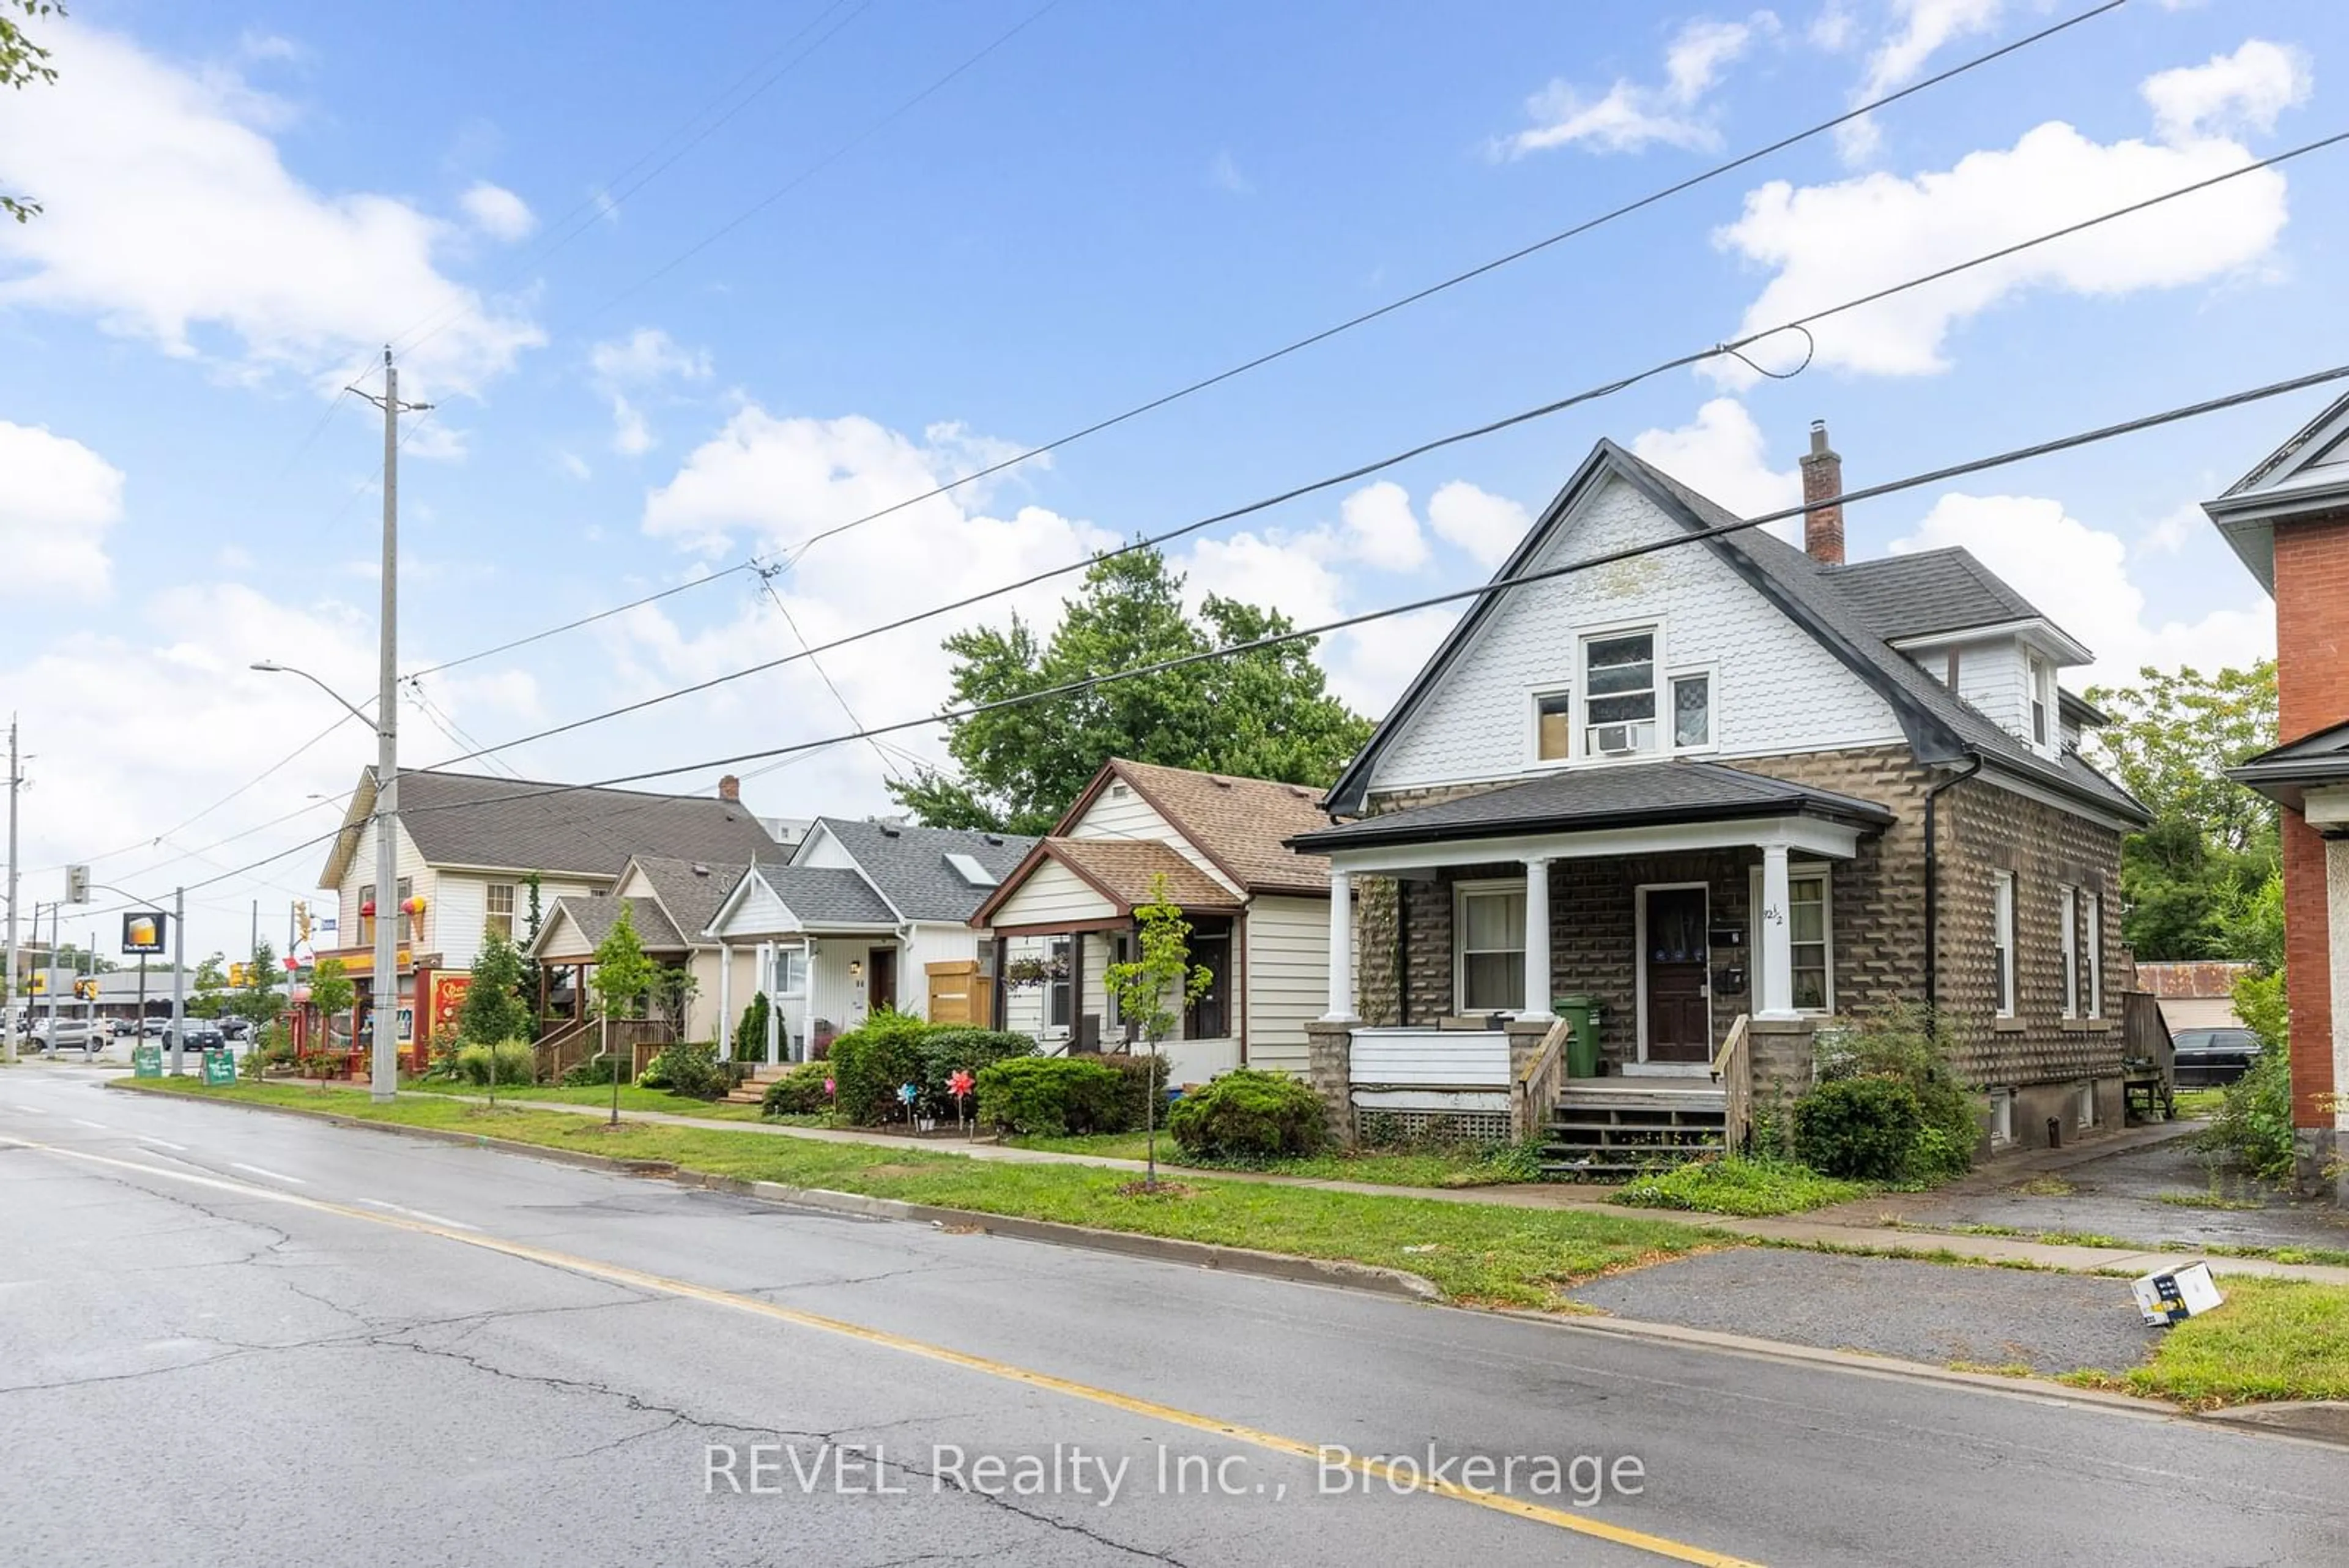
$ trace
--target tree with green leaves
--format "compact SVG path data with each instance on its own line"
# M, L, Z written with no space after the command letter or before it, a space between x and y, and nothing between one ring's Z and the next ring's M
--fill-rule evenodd
M36 42L24 31L23 25L8 14L12 10L33 21L67 15L63 0L0 0L0 87L20 90L30 83L53 84L58 76L56 67L48 64L52 51ZM38 202L0 192L0 212L22 223L43 210Z
M471 967L469 984L459 1007L457 1024L460 1040L489 1046L528 1037L531 1012L522 994L525 961L513 941L495 930L489 930Z
M610 1027L614 1020L634 1015L657 979L657 967L646 953L634 928L631 910L624 901L612 929L595 950L591 984L596 993L605 1055L610 1055ZM618 1126L619 1086L631 1075L623 1073L614 1061L611 1125Z
M2088 732L2087 756L2136 795L2156 817L2152 825L2123 842L2123 934L2138 958L2150 961L2261 957L2244 944L2264 944L2260 918L2268 884L2281 876L2278 831L2274 805L2226 777L2225 770L2274 745L2277 733L2275 666L2271 660L2206 676L2189 666L2169 672L2144 667L2133 687L2092 687L2085 695L2112 716L2112 723Z
M247 963L243 984L223 997L222 1012L249 1021L256 1032L275 1019L284 1010L284 994L274 983L280 970L273 945L264 940L257 943Z
M356 1002L356 987L341 960L329 958L317 961L311 984L310 1005L318 1012L329 1045L332 1038L331 1024L324 1022L348 1012ZM324 1050L314 1049L308 1059L314 1063L324 1063L326 1056ZM320 1068L319 1089L324 1090L325 1077Z
M1155 1064L1160 1043L1175 1030L1179 1016L1175 1009L1200 1001L1215 984L1213 971L1190 962L1189 941L1192 927L1181 909L1171 901L1164 873L1152 877L1150 902L1133 908L1138 931L1136 960L1106 966L1103 982L1122 1018L1134 1024L1148 1044L1153 1064L1145 1103L1146 1165L1145 1186L1155 1186L1154 1138L1157 1101Z
M185 1005L187 1015L201 1019L215 1019L221 1015L229 986L223 952L215 951L200 960L191 980L191 992Z
M926 825L1043 834L1108 757L1319 786L1328 784L1368 739L1371 724L1329 692L1309 639L1183 666L947 722L948 745L960 776L929 774L890 790ZM1183 607L1183 582L1156 550L1144 548L1096 560L1048 639L1016 613L1007 628L979 628L955 633L942 644L955 659L950 709L1021 698L1084 680L1286 633L1293 624L1277 612L1209 594L1195 619Z

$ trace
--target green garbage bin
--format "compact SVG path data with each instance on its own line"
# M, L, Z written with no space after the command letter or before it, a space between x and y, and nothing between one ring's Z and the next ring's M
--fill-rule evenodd
M1567 1073L1570 1078L1589 1078L1599 1075L1599 1026L1602 1005L1596 997L1578 993L1553 999L1553 1011L1572 1027L1567 1048Z

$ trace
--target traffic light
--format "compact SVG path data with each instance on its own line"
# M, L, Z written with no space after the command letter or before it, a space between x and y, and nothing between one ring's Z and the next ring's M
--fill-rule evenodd
M308 942L312 934L312 925L310 907L307 900L296 900L294 907L298 942Z
M243 989L246 984L246 965L242 962L230 962L227 966L227 983L231 989Z
M66 902L78 905L90 902L90 867L85 865L69 865L66 869Z
M78 979L74 983L74 992L77 999L94 1002L98 998L98 986L95 978Z

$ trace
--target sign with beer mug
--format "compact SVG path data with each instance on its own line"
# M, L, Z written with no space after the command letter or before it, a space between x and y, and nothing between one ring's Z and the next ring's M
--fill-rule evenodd
M160 954L167 950L166 935L169 917L160 912L131 912L122 917L120 950L126 954Z

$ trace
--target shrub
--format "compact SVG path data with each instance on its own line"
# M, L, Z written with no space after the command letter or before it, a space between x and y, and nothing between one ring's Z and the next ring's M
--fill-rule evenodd
M612 1055L595 1054L573 1066L563 1074L560 1082L566 1086L586 1086L607 1085L612 1082L616 1063Z
M1169 1079L1169 1064L1163 1054L1154 1057L1145 1052L1104 1054L1098 1059L1119 1075L1117 1127L1101 1130L1133 1131L1145 1127L1145 1112L1153 1093L1156 1097L1155 1123L1162 1127L1168 1124L1165 1094Z
M1176 1103L1169 1118L1168 1127L1185 1152L1206 1159L1272 1158L1317 1153L1324 1140L1326 1127L1322 1100L1308 1085L1282 1074L1242 1069L1223 1075Z
M2202 1139L2204 1147L2230 1154L2242 1168L2262 1180L2280 1185L2291 1182L2296 1173L2288 1053L2279 1046L2265 1046L2244 1075L2225 1088L2219 1111Z
M740 1017L733 1035L733 1056L741 1060L763 1058L771 1004L766 992L757 992Z
M1850 1026L1821 1031L1815 1046L1819 1086L1795 1103L1792 1129L1795 1154L1803 1162L1833 1176L1856 1174L1820 1165L1804 1140L1804 1104L1829 1084L1875 1079L1905 1086L1917 1113L1890 1175L1874 1179L1921 1183L1940 1182L1969 1169L1982 1136L1977 1099L1960 1080L1951 1064L1954 1041L1947 1022L1924 1008L1898 1003L1864 1016ZM1818 1114L1832 1124L1848 1105Z
M534 1081L535 1061L533 1049L526 1042L506 1041L494 1046L475 1043L460 1046L451 1056L452 1075L458 1081L475 1086L529 1085Z
M1032 1055L1004 1059L989 1064L978 1075L977 1091L979 1117L1012 1134L1058 1137L1072 1133L1102 1133L1127 1130L1123 1114L1123 1083L1119 1072L1093 1057L1044 1057Z
M969 1072L974 1077L995 1062L1033 1054L1037 1045L1030 1035L960 1025L932 1025L921 1046L923 1071L920 1078L926 1111L942 1116L955 1116L957 1109L947 1085L957 1070Z
M1864 1076L1830 1079L1797 1099L1794 1112L1796 1147L1804 1163L1825 1175L1853 1179L1890 1181L1900 1178L1908 1166L1911 1147L1927 1123L1916 1093L1907 1083L1891 1076Z
M837 1087L836 1106L841 1116L855 1125L879 1125L901 1114L898 1088L907 1082L921 1084L924 1077L924 1047L930 1027L918 1018L885 1009L873 1012L863 1025L833 1040L828 1058Z
M641 1086L667 1090L683 1096L716 1100L729 1091L733 1081L726 1064L717 1061L715 1045L709 1043L678 1043L667 1046L651 1058L636 1080Z
M812 1061L802 1064L768 1084L761 1099L761 1114L766 1116L821 1114L830 1108L832 1097L825 1087L831 1070L828 1062Z
M492 1081L494 1064L489 1046L476 1044L462 1046L450 1057L453 1075L460 1082L477 1086L487 1086Z

